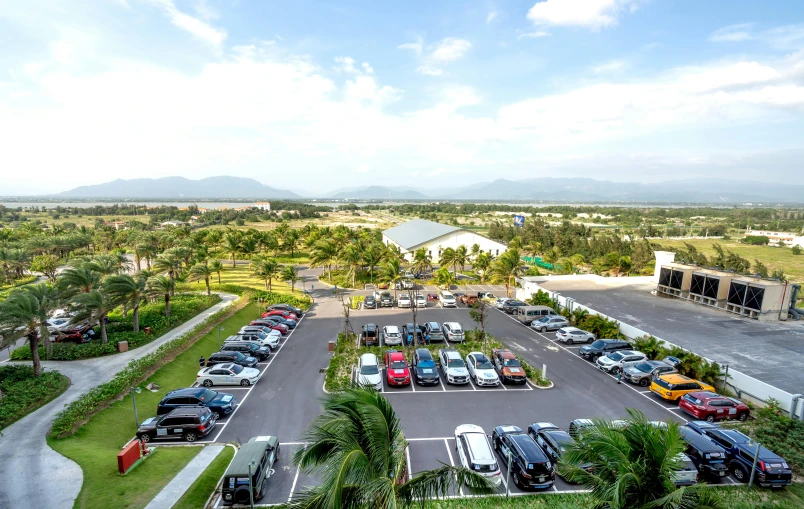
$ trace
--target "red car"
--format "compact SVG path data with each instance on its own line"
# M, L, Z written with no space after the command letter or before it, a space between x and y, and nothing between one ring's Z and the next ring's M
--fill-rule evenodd
M738 400L707 391L686 393L679 401L679 407L687 413L700 420L704 420L712 422L718 419L736 419L743 421L747 419L750 414L750 410L748 406Z
M294 313L279 309L272 309L265 312L263 312L261 316L264 318L269 316L278 315L283 317L287 319L298 321L297 317Z
M403 353L395 350L387 350L385 354L385 361L387 382L389 386L405 386L411 384L411 377L407 362Z
M288 328L286 325L269 320L255 320L251 322L250 321L250 325L255 326L259 325L260 326L265 326L271 329L276 330L283 334L287 334Z

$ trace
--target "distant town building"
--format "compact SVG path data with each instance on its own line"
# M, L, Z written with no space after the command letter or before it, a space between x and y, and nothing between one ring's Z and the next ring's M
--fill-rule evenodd
M111 227L112 227L116 230L126 229L126 222L122 221L109 221L107 222L103 222L104 226Z
M255 207L265 211L269 211L271 210L271 206L270 202L255 202Z
M751 236L764 236L769 238L771 242L776 243L781 241L784 245L792 247L792 246L796 245L804 247L804 236L799 236L794 233L782 232L771 230L755 230L749 229L744 233L744 237Z
M160 223L160 227L163 229L167 227L179 227L185 225L186 223L176 220L169 220L164 222Z

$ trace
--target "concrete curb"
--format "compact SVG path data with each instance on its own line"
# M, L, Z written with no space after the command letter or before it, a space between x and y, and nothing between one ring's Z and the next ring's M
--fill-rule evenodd
M547 390L551 389L555 387L554 383L551 380L549 386L540 386L536 384L530 379L528 379L528 383L535 389L543 390Z

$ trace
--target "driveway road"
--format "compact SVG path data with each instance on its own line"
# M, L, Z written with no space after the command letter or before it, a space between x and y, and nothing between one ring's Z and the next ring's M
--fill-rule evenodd
M130 351L112 356L78 361L48 361L41 363L45 369L57 370L70 378L71 386L58 398L5 429L0 437L0 480L0 508L25 507L46 507L50 509L71 509L83 483L83 472L76 463L53 450L46 444L46 435L54 418L62 409L95 386L108 381L132 360L146 355L156 350L160 345L189 331L212 314L230 305L237 299L236 295L220 294L222 301L147 345Z

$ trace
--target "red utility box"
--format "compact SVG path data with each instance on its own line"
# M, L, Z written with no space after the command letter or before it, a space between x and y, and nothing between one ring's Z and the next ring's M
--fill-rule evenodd
M141 458L141 444L139 440L134 440L125 446L121 452L117 455L118 465L119 474L125 474L128 469Z

